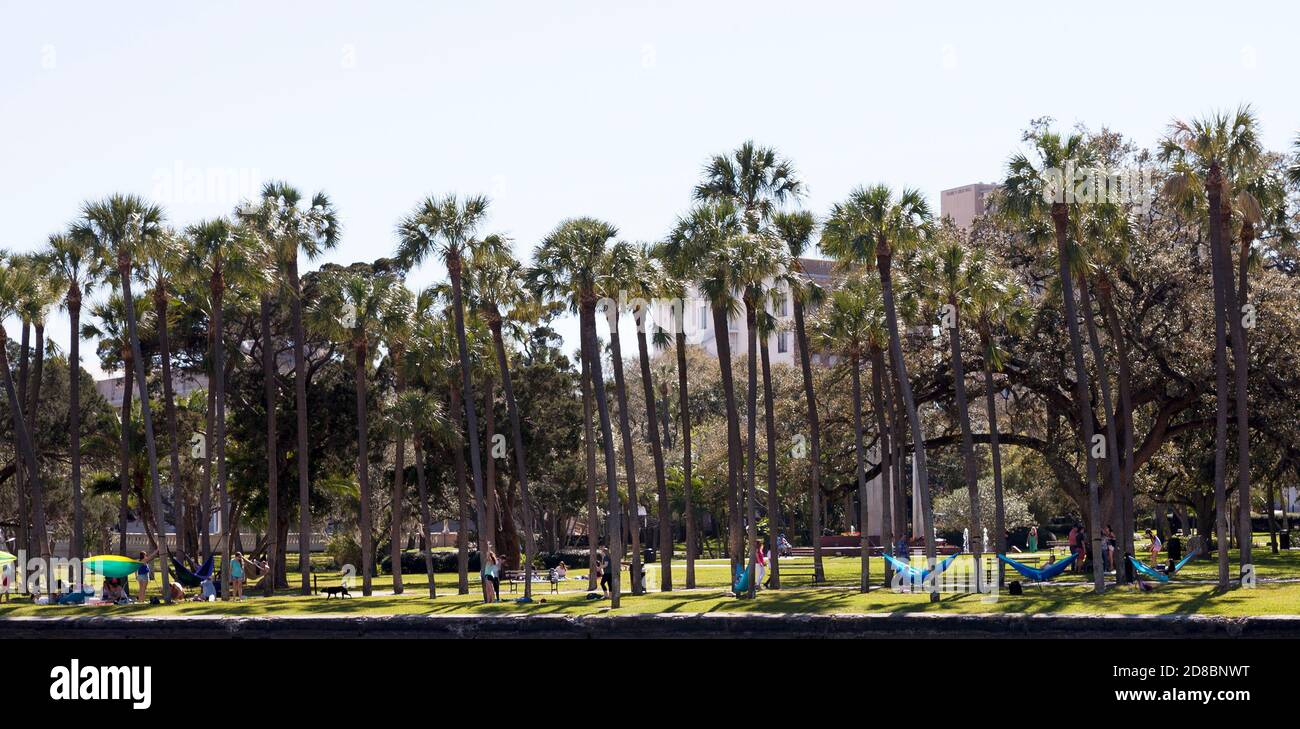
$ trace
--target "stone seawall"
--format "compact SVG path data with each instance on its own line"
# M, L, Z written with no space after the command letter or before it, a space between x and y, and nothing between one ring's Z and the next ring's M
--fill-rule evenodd
M706 638L991 638L1300 638L1300 616L1223 617L1098 615L949 615L915 614L832 615L714 614L650 614L611 616L449 616L445 615L244 617L209 616L165 617L96 617L50 618L28 617L0 619L0 639L27 638L117 639L130 638L198 638L227 639L290 638L481 638L485 639Z

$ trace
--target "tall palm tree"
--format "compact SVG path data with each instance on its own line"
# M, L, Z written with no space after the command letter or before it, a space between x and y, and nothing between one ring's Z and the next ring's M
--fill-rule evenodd
M648 434L655 473L659 537L661 592L672 591L672 575L671 564L673 552L671 511L667 488L657 400L651 372L648 331L651 302L661 292L664 281L663 271L648 245L640 244L634 249L634 263L635 275L626 288L631 301L636 331L641 379L645 403Z
M968 491L971 511L969 526L975 566L975 591L983 592L983 551L987 548L981 537L982 515L978 484L978 475L965 381L965 367L961 342L963 315L970 313L971 305L970 261L967 252L967 243L955 225L946 224L932 241L934 245L923 252L918 266L920 276L932 299L939 304L941 326L947 330L954 395L961 434L961 450L964 482Z
M610 332L611 367L614 375L616 401L618 405L619 427L624 465L624 476L627 486L627 501L630 514L630 534L632 595L640 595L643 591L639 509L640 503L637 488L634 447L632 440L625 374L621 345L620 323L623 303L629 283L637 281L639 273L636 250L630 243L619 241L607 251L598 273L597 293L601 295Z
M741 500L739 494L741 443L738 408L733 375L729 323L737 308L735 294L744 284L741 240L747 235L738 210L729 200L699 204L678 220L673 230L663 244L664 255L671 259L693 260L691 272L708 303L711 315L722 386L728 433L728 472L729 548L732 575L744 564L743 525L740 519Z
M357 468L360 497L360 524L362 555L363 595L371 596L374 567L374 539L370 481L368 390L368 372L374 352L395 317L404 316L394 304L403 285L399 277L384 270L380 260L374 264L355 264L348 268L329 266L323 268L319 296L308 309L309 327L331 341L350 348L353 362L358 438Z
M484 494L484 482L478 437L478 424L471 375L465 323L465 311L462 278L462 260L471 251L475 233L486 217L488 198L474 195L461 201L454 193L441 198L429 197L419 203L414 210L399 222L397 260L407 271L432 255L438 255L446 266L452 289L452 311L460 361L463 406L465 411L471 466L476 502L477 523L480 534L479 553L484 557L492 548L492 531L484 526L488 524Z
M1049 171L1071 169L1087 163L1087 149L1083 136L1077 133L1064 137L1054 132L1042 131L1031 136L1033 160L1024 153L1016 153L1009 162L1003 189L1009 214L1029 226L1050 218L1056 246L1059 282L1062 290L1063 306L1075 371L1075 396L1083 438L1082 448L1085 457L1089 499L1089 531L1093 561L1094 590L1099 593L1105 590L1104 564L1101 558L1101 511L1096 460L1093 455L1094 417L1090 379L1085 362L1071 263L1071 202L1067 202L1065 191Z
M533 318L536 310L535 300L523 285L525 270L512 254L507 239L493 234L485 239L471 259L472 290L491 332L511 429L517 477L522 498L522 517L525 540L525 598L531 600L533 561L536 555L533 512L521 426L503 331L503 322L508 320L515 327ZM509 518L510 510L508 506L502 512ZM502 312L503 306L507 311L505 316Z
M746 501L745 516L747 521L746 552L750 559L752 569L757 541L756 496L757 433L758 413L757 381L759 320L767 315L766 303L770 295L769 287L774 278L782 274L787 266L785 245L764 230L741 237L740 260L742 264L740 276L747 331L747 434ZM755 579L750 579L748 594L752 598L757 588ZM765 336L762 347L766 351L768 344Z
M860 372L872 349L879 342L884 339L880 284L861 274L851 277L830 296L828 303L815 315L812 327L815 342L824 350L842 353L848 366L852 387L855 464L860 509L861 557L860 591L869 592L870 577L869 564L870 545L868 534L868 503L863 418L863 401Z
M530 287L548 297L568 296L576 305L579 315L583 357L588 365L590 382L599 415L604 454L608 504L607 546L613 567L611 577L611 607L619 608L621 572L618 566L623 553L620 497L618 492L613 433L597 336L595 314L599 298L597 290L608 243L619 234L617 228L606 222L591 218L577 218L563 221L536 247L533 258L535 264L529 273Z
M45 504L43 483L40 474L35 450L19 396L15 389L7 351L8 336L2 322L12 316L21 317L21 306L36 291L37 285L30 272L21 265L15 265L12 257L0 251L0 260L4 260L4 265L0 265L0 374L3 378L7 401L16 437L16 459L21 459L25 464L31 496L31 511L34 530L33 538L39 546L41 559L48 561L51 557L50 542L46 534ZM47 593L52 591L52 580L46 579Z
M804 276L801 260L810 245L817 226L814 216L806 211L776 213L771 220L775 232L786 245L789 252L790 266L785 279L791 291L795 336L804 388L809 440L810 468L810 506L815 580L824 580L820 535L822 510L821 503L820 457L820 425L817 408L806 325L806 306L818 303L822 295L821 289Z
M870 267L874 263L879 276L888 334L890 357L912 435L917 476L916 488L921 489L921 502L926 528L926 556L931 570L936 565L935 536L923 434L902 350L892 276L892 264L895 257L921 246L933 233L932 213L924 196L915 189L904 189L897 196L885 184L855 189L846 201L835 205L823 228L821 248L845 264ZM931 590L931 601L938 601L938 590Z
M181 530L184 522L178 429L169 338L169 304L173 295L173 279L180 271L183 246L174 230L165 230L146 241L141 251L142 280L151 288L158 340L161 371L164 414L169 442L169 461L171 486L178 547L181 543ZM157 512L160 532L164 530L162 512ZM160 536L165 539L165 533Z
M686 329L687 309L695 303L687 300L688 283L694 261L681 255L674 256L663 243L654 245L652 254L659 263L661 273L660 290L673 301L674 316L672 342L675 350L678 391L678 406L682 447L682 474L686 547L685 562L685 589L695 589L696 529L692 475L691 425L687 357L687 334Z
M1024 291L1010 280L1007 272L993 266L986 257L978 257L970 271L972 316L979 334L982 354L986 418L988 422L989 442L994 490L994 527L998 553L1005 554L1007 549L1002 464L996 402L996 389L993 373L1005 367L1006 354L994 337L994 327L1013 335L1021 333L1027 325L1029 313L1023 302ZM998 559L998 584L1003 586L1005 573L1004 564Z
M25 340L29 328L34 331L30 387L28 387L26 367L28 355L27 348L23 346L19 391L29 422L35 423L39 412L44 374L44 361L46 349L45 328L49 313L57 302L58 292L48 262L39 254L23 256L18 265L25 269L28 286L24 297L20 302L19 314L24 326L23 332ZM29 514L24 511L24 518L30 515L33 528L29 545L47 533L47 526L44 522L44 504L35 504L38 497L43 501L45 495L34 490L30 494ZM37 506L39 506L41 524L37 524ZM28 547L31 551L43 554L44 550ZM26 469L15 469L20 473Z
M273 248L288 284L293 342L297 444L295 456L299 488L299 562L301 595L310 594L310 537L311 533L309 439L307 424L307 377L301 277L299 270L299 260L304 254L310 261L338 245L341 233L337 212L327 194L318 191L307 203L300 191L283 181L272 181L264 185L258 200L241 205L236 216Z
M394 398L401 399L407 388L407 370L405 360L413 332L412 323L416 301L410 290L403 283L393 288L393 296L386 313L388 324L384 330L384 341L395 379ZM394 437L394 474L391 494L390 543L390 559L394 594L402 594L404 590L402 579L402 530L406 522L405 505L406 488L405 481L407 431L393 426L391 430ZM390 417L387 421L392 425L395 421Z
M209 444L215 461L216 487L221 497L222 527L228 529L230 518L226 459L225 386L226 366L225 313L227 289L231 287L242 288L245 283L263 281L265 272L259 251L258 236L245 227L236 225L223 217L199 221L186 228L182 265L183 275L196 289L204 290L203 303L208 312L209 341L211 349L209 360L209 386L212 400L208 429ZM222 596L229 595L231 539L224 539L222 547ZM210 516L206 489L201 501L202 514L199 522L204 525L204 552L210 554L206 526ZM258 290L260 283L248 287Z
M768 534L769 574L768 584L773 589L780 589L780 572L778 538L782 530L778 485L779 477L777 463L777 436L775 420L775 403L771 371L769 342L780 326L776 318L767 310L757 320L758 337L764 343L759 348L764 408L764 418L766 449L765 459L766 469ZM782 289L774 288L771 293L773 298L786 295Z
M144 361L138 336L134 297L131 285L138 259L143 252L142 247L162 234L163 210L135 196L115 194L101 201L88 203L82 208L85 223L93 234L103 259L115 263L133 357L149 464L151 506L158 521L161 585L164 601L171 601L169 555L164 526L156 443Z
M66 291L63 304L69 316L69 439L70 474L73 504L73 525L70 556L77 559L84 556L84 515L81 487L81 474L80 319L83 298L103 276L101 261L93 252L93 239L84 227L74 225L68 232L50 236L46 256L52 271Z
M1232 277L1232 255L1229 244L1234 203L1239 191L1248 195L1242 184L1259 167L1262 150L1253 111L1246 105L1232 114L1218 113L1206 118L1172 122L1168 133L1160 144L1159 157L1171 165L1171 191L1184 208L1203 191L1206 199L1211 253L1212 284L1214 288L1216 340L1216 450L1215 454L1216 536L1219 542L1219 587L1228 587L1226 460L1228 406L1227 353L1230 345L1234 354L1236 417L1238 433L1238 495L1241 506L1242 538L1240 556L1243 574L1251 562L1250 526L1249 431L1247 393L1248 367L1240 305L1245 286L1238 293Z

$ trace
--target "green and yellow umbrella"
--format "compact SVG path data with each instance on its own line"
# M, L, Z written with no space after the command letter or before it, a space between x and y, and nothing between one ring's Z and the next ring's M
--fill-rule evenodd
M0 565L9 562L18 560L16 556L6 551L0 551Z
M142 563L137 560L122 556L114 555L97 555L89 557L81 562L84 567L104 577L111 578L123 578L135 574Z

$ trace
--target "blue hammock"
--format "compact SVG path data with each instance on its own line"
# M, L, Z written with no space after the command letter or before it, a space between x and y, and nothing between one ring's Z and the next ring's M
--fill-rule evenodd
M1167 572L1161 572L1139 561L1131 555L1127 556L1128 560L1138 572L1160 582L1167 582L1189 562L1199 554L1199 550L1194 550L1173 566L1173 568Z
M170 556L176 580L183 586L189 588L196 588L201 587L203 580L211 578L214 566L214 556L209 556L202 566L193 571L189 569L174 556Z
M913 584L923 582L932 574L937 575L947 569L960 553L954 553L936 565L934 570L916 568L888 554L882 556L894 567L895 571L903 575L905 580Z
M749 582L753 569L752 563L749 567L742 566L738 567L734 583L733 592L737 595L748 592L749 586Z
M1069 556L1057 562L1042 568L1034 568L1011 559L1003 554L997 554L998 559L1009 565L1025 577L1035 582L1046 582L1061 574L1076 560L1078 553L1074 553Z

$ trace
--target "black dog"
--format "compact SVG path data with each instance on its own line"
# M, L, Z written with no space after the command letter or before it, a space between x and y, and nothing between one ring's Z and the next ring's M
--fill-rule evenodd
M335 587L327 587L322 590L326 596L327 599L337 596L341 599L345 597L351 597L350 593L346 585L342 585Z

